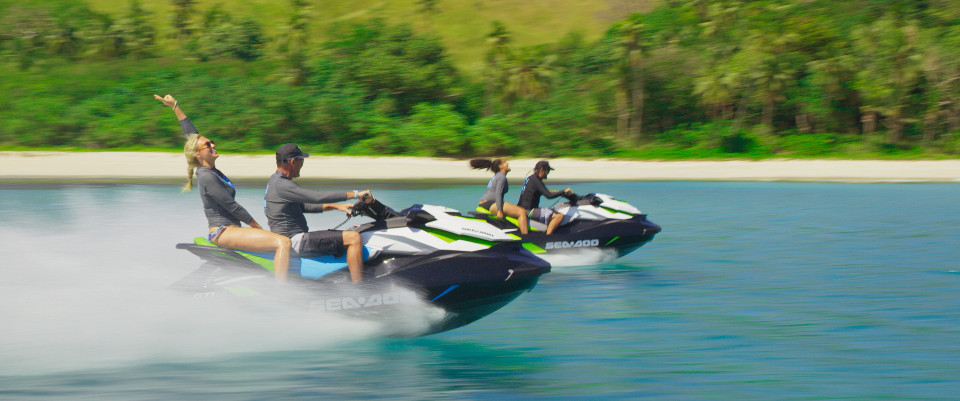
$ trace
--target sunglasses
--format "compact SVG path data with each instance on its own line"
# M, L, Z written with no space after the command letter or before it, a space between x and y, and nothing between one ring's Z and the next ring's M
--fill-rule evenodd
M198 151L201 151L205 149L206 148L213 149L214 145L215 147L215 142L211 140L209 140L209 141L203 144L198 147Z

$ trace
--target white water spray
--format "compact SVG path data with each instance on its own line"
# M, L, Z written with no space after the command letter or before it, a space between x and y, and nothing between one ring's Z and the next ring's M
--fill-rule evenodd
M165 288L199 266L202 261L186 252L175 250L168 233L151 233L148 229L127 236L127 231L93 229L85 235L79 229L62 229L56 235L45 231L0 229L0 241L6 250L0 270L0 319L3 323L0 338L0 375L37 373L161 362L176 362L217 359L237 354L332 347L351 342L366 341L387 335L416 335L442 316L442 311L419 301L405 307L389 322L375 322L334 313L297 308L278 302L266 303L256 297L248 298L196 299Z
M617 251L612 249L590 248L573 248L571 249L565 249L561 252L554 251L550 253L537 255L551 264L552 270L555 272L564 268L570 267L602 264L610 262L618 258Z

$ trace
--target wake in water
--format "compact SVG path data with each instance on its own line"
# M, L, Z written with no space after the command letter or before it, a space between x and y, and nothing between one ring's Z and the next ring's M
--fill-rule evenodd
M538 256L550 263L553 272L562 271L566 267L593 265L608 263L618 258L617 251L612 249L590 248L573 248L560 253L538 254Z
M147 363L214 359L240 353L323 348L390 335L417 335L443 316L443 312L421 301L407 302L388 321L349 317L330 311L338 302L325 302L322 307L298 308L281 299L264 302L263 297L198 299L165 288L198 266L200 262L191 256L165 247L159 251L143 239L93 237L93 241L81 244L71 243L66 236L0 232L0 241L17 252L5 256L0 283L0 316L5 324L0 340L0 375L23 374ZM339 299L341 309L346 299L359 300L347 293ZM46 244L58 244L54 249Z

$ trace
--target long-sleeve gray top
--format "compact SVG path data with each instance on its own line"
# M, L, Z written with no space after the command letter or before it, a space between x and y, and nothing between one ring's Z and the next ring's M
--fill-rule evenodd
M207 217L209 227L217 227L227 225L240 226L241 221L248 224L254 220L247 210L235 201L236 190L231 181L219 170L200 166L196 171L199 192L203 204L205 216Z
M505 172L497 172L494 176L488 183L486 191L480 200L480 202L488 201L496 203L498 210L503 211L503 202L504 196L509 190Z
M184 119L179 121L182 129L184 133L185 137L189 137L189 135L194 134L198 134L199 132L189 119L189 118L185 117Z
M269 178L265 196L265 212L270 230L289 237L301 233L309 231L304 213L322 213L322 203L341 202L347 199L345 192L322 191L310 190L301 187L281 172L279 170Z
M235 201L236 190L233 184L220 170L200 166L196 171L198 187L209 227L217 227L227 225L240 226L241 221L248 224L254 220L247 210ZM179 121L185 136L199 132L187 117Z

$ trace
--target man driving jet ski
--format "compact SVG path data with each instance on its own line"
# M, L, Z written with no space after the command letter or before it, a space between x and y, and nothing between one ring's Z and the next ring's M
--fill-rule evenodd
M319 213L330 210L338 210L350 213L350 204L327 202L340 202L351 198L363 200L368 203L374 200L369 190L346 192L322 191L310 190L303 188L291 180L300 176L300 170L309 154L303 152L296 144L288 143L279 147L276 153L277 170L269 179L265 195L265 212L271 232L290 237L293 251L302 254L339 256L345 253L352 282L362 282L363 256L363 246L360 234L355 231L321 230L317 231L309 231L304 213Z
M525 179L517 205L527 210L529 219L537 221L547 225L546 235L552 234L562 221L564 216L562 213L558 213L549 208L539 208L540 195L551 199L567 194L571 193L571 188L566 188L562 191L549 191L542 182L552 169L547 160L542 160L535 164L534 173Z

